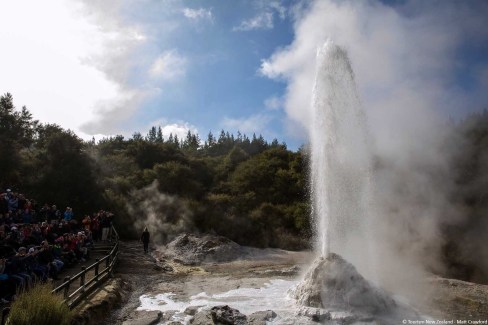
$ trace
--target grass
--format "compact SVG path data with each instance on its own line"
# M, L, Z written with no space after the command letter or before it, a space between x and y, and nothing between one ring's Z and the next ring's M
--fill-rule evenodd
M48 284L40 284L35 286L31 289L18 295L16 300L12 304L6 325L13 325L69 325L72 318L72 313L66 304L63 303L63 299L61 295L55 295L51 293L52 287Z

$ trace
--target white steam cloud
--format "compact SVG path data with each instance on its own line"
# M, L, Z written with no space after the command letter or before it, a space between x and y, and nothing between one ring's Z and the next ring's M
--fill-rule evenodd
M394 8L377 1L366 2L317 0L308 5L297 6L294 10L294 41L288 46L278 50L268 59L263 60L260 71L266 77L286 81L287 89L284 100L284 108L289 117L306 128L311 124L311 97L315 72L317 48L329 39L347 50L353 66L359 93L368 117L369 126L374 142L377 162L375 180L376 195L380 204L375 207L377 240L376 247L378 269L370 270L371 274L379 271L379 281L388 288L408 294L412 284L407 277L417 275L425 270L439 270L443 267L439 252L444 240L439 236L441 223L455 222L459 213L446 199L451 184L448 178L446 156L440 152L448 129L446 123L448 114L459 116L462 111L479 109L481 104L487 102L488 96L481 86L468 91L455 86L459 69L466 69L465 63L459 61L458 52L467 40L486 43L488 39L487 13L488 6L480 2L475 6L458 2L443 2L440 6L427 2L409 1L403 6ZM486 81L486 65L479 64L472 75L476 84L481 85ZM398 281L401 274L406 275L404 281ZM363 252L356 252L359 261Z
M169 195L162 193L158 190L159 183L155 180L152 184L142 189L133 191L128 206L128 210L130 214L134 219L134 228L141 234L144 228L147 227L151 235L151 242L155 244L165 244L173 239L182 232L190 231L193 229L192 214L185 201L175 196Z

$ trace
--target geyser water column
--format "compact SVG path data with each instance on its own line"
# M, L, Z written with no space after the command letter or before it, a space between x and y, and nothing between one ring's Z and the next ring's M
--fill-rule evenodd
M354 74L346 52L338 46L329 41L317 50L317 64L312 103L311 152L312 213L315 222L317 239L316 248L321 255L326 257L332 252L338 253L348 258L347 250L366 247L369 203L369 177L371 162L370 149L364 114L358 97L354 80Z
M412 319L417 316L416 312L399 304L385 292L372 284L361 275L353 264L371 263L369 246L373 239L370 233L370 217L375 215L372 213L370 179L372 157L365 118L356 90L353 71L345 50L328 41L317 51L317 69L313 95L313 121L311 131L312 156L311 161L311 179L313 195L313 215L316 221L317 245L320 255L313 263L301 282L293 289L292 294L300 305L305 307L304 315L317 313L316 309L324 311L324 317L334 323L375 323L396 324L402 319Z

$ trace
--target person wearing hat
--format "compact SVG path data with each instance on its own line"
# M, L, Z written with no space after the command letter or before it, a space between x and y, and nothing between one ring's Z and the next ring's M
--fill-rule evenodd
M11 277L15 278L21 282L21 286L23 289L32 287L32 278L29 271L28 266L28 258L27 251L26 247L19 247L17 254L12 258L12 271Z

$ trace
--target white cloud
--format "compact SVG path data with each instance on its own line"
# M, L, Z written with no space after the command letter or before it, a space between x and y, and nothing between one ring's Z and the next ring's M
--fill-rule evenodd
M266 108L272 110L276 110L280 109L283 105L283 99L276 96L272 96L268 98L264 101L264 103Z
M146 19L138 21L127 17L125 13L145 9L134 3L121 1L114 4L89 0L71 1L54 0L47 3L32 1L0 2L0 43L8 44L9 50L4 52L0 65L0 92L12 92L17 106L26 105L36 118L44 122L57 123L78 133L83 137L90 138L92 134L128 133L138 122L134 117L145 103L159 93L161 81L174 79L184 75L188 61L175 50L161 53L155 42L164 39L166 34L173 33L182 17L174 14L182 11L180 4L170 1L161 4L151 4Z
M152 127L152 126L161 127L162 133L165 140L167 140L171 133L173 136L177 135L180 140L185 139L188 132L189 131L194 134L199 134L197 127L187 122L181 121L173 122L169 122L165 119L161 119L152 122L145 128L148 129Z
M98 118L86 122L80 125L80 130L86 134L106 134L104 135L120 134L123 129L122 135L128 135L135 131L135 125L132 123L131 119L144 102L157 95L160 90L156 88L143 90L139 89L125 89L120 96L111 99L99 101L94 105Z
M221 123L224 129L228 129L233 131L239 131L242 133L250 134L255 133L267 134L267 127L268 123L272 121L273 118L271 116L264 114L256 114L248 117L238 118L233 118L225 117Z
M272 9L274 9L277 13L280 19L282 19L282 20L286 18L286 8L278 1L266 1L265 4L265 6L267 6Z
M276 15L282 20L286 19L287 11L286 7L282 5L280 1L259 0L254 2L254 6L256 7L257 14L252 18L243 21L237 26L233 28L233 31L243 31L260 30L272 29L274 26L274 16Z
M182 11L184 16L189 19L196 20L207 20L212 21L213 17L211 9L206 9L202 8L196 9L187 8L183 8Z
M99 49L99 44L104 41L105 35L101 33L92 25L74 14L80 8L72 3L59 0L55 0L48 3L42 3L35 1L29 2L27 11L24 1L0 2L0 42L6 46L0 61L0 92L12 92L16 106L26 105L36 118L44 122L58 123L64 127L78 131L80 123L88 121L96 116L93 109L96 102L117 97L120 93L116 83L107 78L105 74L93 67L82 63L81 59L95 54Z
M273 14L270 12L263 12L248 20L245 20L240 23L240 25L233 28L233 31L248 31L262 29L271 29L274 27L273 20Z
M184 76L186 69L187 59L184 57L178 54L176 50L170 50L166 51L157 57L149 69L149 73L152 78L164 80L173 80Z

